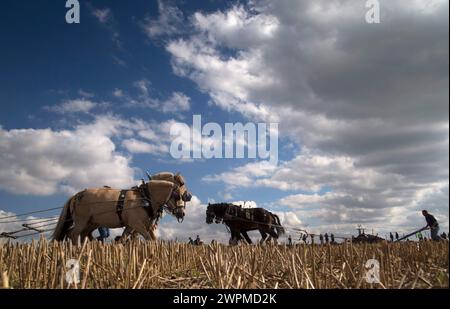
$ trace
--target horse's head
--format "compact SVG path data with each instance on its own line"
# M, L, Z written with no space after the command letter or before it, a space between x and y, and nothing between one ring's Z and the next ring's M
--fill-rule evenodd
M178 185L180 192L181 199L184 203L184 207L186 206L186 202L190 202L192 198L192 195L188 190L185 183L184 177L179 173L178 173L174 175L174 183Z
M226 208L222 206L224 206L225 205L220 203L218 204L212 204L208 203L208 206L206 212L206 224L211 224L215 219L215 223L219 223L222 222Z
M171 212L177 217L178 222L182 223L184 218L186 207L186 203L191 201L192 195L188 190L185 182L183 176L178 172L174 177L174 188L172 192L171 197L167 203L167 206L171 209L175 210Z
M184 218L185 214L185 205L187 201L186 196L187 191L184 187L168 181L162 180L152 180L147 183L147 185L150 193L152 205L157 208L164 207L164 209L173 215L177 218L178 222L182 222Z
M176 185L174 192L174 197L178 199L177 202L177 207L182 207L180 206L186 207L186 203L191 201L193 195L187 190L186 183L183 176L179 173L175 174L167 172L163 172L151 176L151 180L163 180L171 182Z

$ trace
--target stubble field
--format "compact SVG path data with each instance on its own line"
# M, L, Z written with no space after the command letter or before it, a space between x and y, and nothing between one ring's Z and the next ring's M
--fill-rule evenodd
M227 246L219 244L197 246L172 242L145 242L138 240L121 243L86 242L77 247L67 242L50 242L43 238L30 243L8 243L0 244L0 273L2 277L1 283L4 288L113 288L117 289L148 288L313 288L327 289L332 288L448 288L449 276L448 270L449 254L448 242L411 242L374 244L304 245L287 246L283 245L251 245ZM366 275L378 270L366 268L366 262L370 259L376 259L379 264L379 283L368 283L366 279L375 277Z

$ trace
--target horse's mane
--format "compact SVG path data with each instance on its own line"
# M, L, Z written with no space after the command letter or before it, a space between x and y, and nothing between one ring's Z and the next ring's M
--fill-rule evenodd
M223 216L227 209L232 206L236 207L238 207L230 203L214 203L212 204L208 204L208 207L206 208L210 209L217 215Z
M211 206L214 208L219 207L224 207L233 206L237 206L235 205L230 203L226 203L222 202L223 203L212 203L208 204L208 207Z

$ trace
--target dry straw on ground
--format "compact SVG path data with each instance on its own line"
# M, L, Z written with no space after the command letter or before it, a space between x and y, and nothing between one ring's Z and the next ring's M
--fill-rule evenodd
M156 242L130 241L124 244L105 244L98 242L87 242L80 246L74 246L68 242L58 243L42 239L28 243L9 243L0 245L0 270L3 288L409 288L448 288L449 276L448 270L449 254L448 242L435 243L429 242L417 243L413 242L372 244L348 244L316 246L300 245L291 247L283 245L250 246L244 245L231 247L218 244L197 246L171 242ZM66 261L73 258L80 262L80 283L69 285L66 281ZM376 258L380 264L380 283L370 284L366 282L366 260Z

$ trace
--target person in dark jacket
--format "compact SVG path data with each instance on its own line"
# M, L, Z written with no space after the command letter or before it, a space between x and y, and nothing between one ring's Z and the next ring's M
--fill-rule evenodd
M393 236L392 232L390 232L390 239L392 243L394 240L394 234Z
M426 210L422 210L422 213L425 218L427 224L425 228L429 228L430 230L432 240L438 241L441 240L440 236L438 235L439 229L439 225L437 221L434 216L427 212L429 211Z

